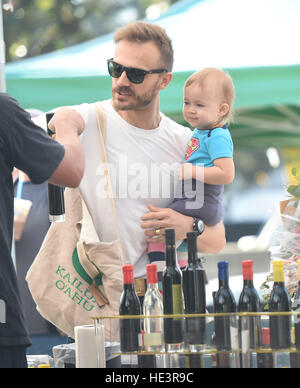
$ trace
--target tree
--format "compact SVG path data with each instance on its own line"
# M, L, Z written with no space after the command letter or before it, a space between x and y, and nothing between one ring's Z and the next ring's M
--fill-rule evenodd
M169 5L178 0L11 0L14 7L14 11L9 13L5 11L3 20L4 28L4 34L6 45L6 60L9 62L22 58L35 56L79 43L102 35L112 31L121 26L138 19L144 18L146 11L150 5L156 4L162 9L167 9Z

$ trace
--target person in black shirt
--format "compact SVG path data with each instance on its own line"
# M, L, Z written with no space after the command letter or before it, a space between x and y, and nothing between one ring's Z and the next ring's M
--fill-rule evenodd
M13 189L12 172L14 167L25 172L33 183L38 184L48 180L53 184L71 187L77 187L80 183L84 170L84 154L78 136L83 132L85 124L80 115L72 109L66 108L60 109L51 120L50 128L56 132L56 141L51 139L44 130L34 124L31 120L29 113L22 109L15 100L4 93L0 93L0 242L0 368L21 368L27 367L26 356L26 348L31 344L25 324L14 266L11 256L11 251L13 224L13 202L14 194Z

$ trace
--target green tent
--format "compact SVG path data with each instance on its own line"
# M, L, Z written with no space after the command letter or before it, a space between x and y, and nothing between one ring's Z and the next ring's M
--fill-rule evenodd
M236 88L236 113L235 122L231 127L235 144L241 146L256 146L295 147L300 146L300 60L299 50L300 24L300 0L183 0L170 7L168 12L152 22L163 26L172 39L175 52L174 77L170 85L161 95L161 110L179 122L183 121L181 113L184 81L194 71L202 67L211 66L223 68L229 72L233 78ZM111 81L107 74L106 59L112 57L114 50L113 38L111 34L75 46L37 57L11 63L6 66L7 91L20 101L21 105L27 108L37 108L45 111L56 106L77 104L110 98Z

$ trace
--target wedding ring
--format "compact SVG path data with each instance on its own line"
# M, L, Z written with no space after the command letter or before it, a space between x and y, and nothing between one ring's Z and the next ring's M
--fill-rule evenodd
M161 229L155 229L155 234L156 236L160 236L161 234Z

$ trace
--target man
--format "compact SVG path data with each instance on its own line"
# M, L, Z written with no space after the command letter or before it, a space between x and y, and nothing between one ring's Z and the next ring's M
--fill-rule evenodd
M102 101L100 105L107 119L107 125L105 145L114 194L120 233L127 261L134 265L136 278L146 277L147 251L147 241L155 237L157 242L163 242L165 228L175 228L177 241L184 239L187 232L191 231L195 222L192 217L187 217L167 208L173 198L174 177L171 169L182 161L191 133L190 129L179 125L161 113L159 96L160 92L168 86L172 78L173 52L171 41L162 28L150 23L136 22L121 29L115 34L116 47L113 59L108 60L108 69L112 79L112 100ZM104 209L99 200L103 183L101 165L96 114L92 105L83 104L74 107L82 116L86 123L86 128L81 138L86 157L86 167L80 190L89 209L97 232L101 241L112 241L115 237L115 231L111 229ZM224 224L220 223L213 227L206 227L204 232L198 239L198 247L200 252L217 252L225 246Z
M57 112L50 123L51 130L55 130L57 142L53 140L40 128L31 121L30 115L26 112L11 98L6 94L0 93L0 217L1 221L0 228L0 306L1 310L0 329L0 368L23 368L27 367L26 356L26 347L30 345L28 334L25 326L15 272L10 252L12 241L13 219L13 191L12 172L15 167L25 172L30 178L33 183L41 183L48 179L51 183L64 186L77 187L83 175L84 167L84 154L78 137L84 129L84 122L78 113L68 108L64 108Z

